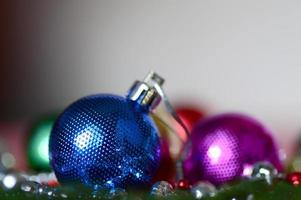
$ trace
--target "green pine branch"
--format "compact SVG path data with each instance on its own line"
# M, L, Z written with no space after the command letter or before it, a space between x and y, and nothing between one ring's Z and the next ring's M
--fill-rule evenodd
M290 184L283 180L275 180L273 184L269 185L263 180L245 180L234 184L228 185L223 186L217 193L214 197L208 197L203 200L233 200L231 199L240 200L301 200L301 186L294 186ZM110 199L137 200L143 199L150 200L159 200L163 199L170 200L194 200L193 196L191 195L189 191L184 191L178 190L172 195L168 197L162 198L151 196L148 191L139 190L133 191L129 191L127 196L118 196ZM56 200L62 200L67 198L65 198L53 195L51 197L44 194L38 194L22 192L22 191L18 189L10 190L6 191L2 189L0 192L0 200L37 200L47 200L51 199ZM57 189L64 191L68 195L68 199L81 199L83 200L108 199L105 193L101 194L94 195L89 191L85 189L77 190L64 190L62 187Z

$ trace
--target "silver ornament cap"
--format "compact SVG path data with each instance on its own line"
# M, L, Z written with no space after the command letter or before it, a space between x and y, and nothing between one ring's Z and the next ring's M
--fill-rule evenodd
M157 89L157 87L162 87L164 81L165 80L156 73L152 71L143 79L145 80L141 81L135 81L128 93L127 98L131 100L136 102L149 110L152 110L156 108L160 102L161 101L161 97Z
M258 162L253 166L252 175L251 173L251 178L254 179L265 180L268 184L272 184L273 179L276 177L277 177L278 172L277 170L271 163L267 162Z

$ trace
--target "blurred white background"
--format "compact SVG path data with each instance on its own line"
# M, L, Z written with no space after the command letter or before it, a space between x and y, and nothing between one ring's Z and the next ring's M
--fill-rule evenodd
M39 115L50 110L59 110L78 98L93 93L106 92L124 95L134 80L143 78L150 69L154 69L166 79L165 89L173 101L187 100L201 105L212 114L230 111L244 112L260 120L274 132L281 146L288 150L301 131L301 93L299 89L301 82L301 1L242 1L238 0L220 1L207 0L201 1L143 1L137 0L107 1L38 1L7 3L7 7L13 11L8 14L11 21L8 31L5 50L9 55L2 65L7 69L0 75L2 95L1 101L2 119L6 116L21 118Z

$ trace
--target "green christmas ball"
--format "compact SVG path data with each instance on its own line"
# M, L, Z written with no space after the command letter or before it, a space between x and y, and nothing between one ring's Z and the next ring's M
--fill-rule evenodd
M49 150L48 145L51 131L55 121L56 117L48 117L46 118L42 118L34 123L30 132L27 148L27 154L29 167L33 170L38 171L48 171L51 169L49 161L49 154L48 156Z

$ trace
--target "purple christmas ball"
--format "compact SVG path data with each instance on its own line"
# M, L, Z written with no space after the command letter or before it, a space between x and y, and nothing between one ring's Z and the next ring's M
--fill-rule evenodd
M265 127L255 120L247 116L239 114L223 114L201 122L194 127L191 134L191 147L183 164L184 177L192 183L202 180L208 181L216 185L219 185L243 176L249 175L252 170L252 165L260 161L267 161L274 165L277 170L282 171L283 167L280 161L277 148L269 131Z

